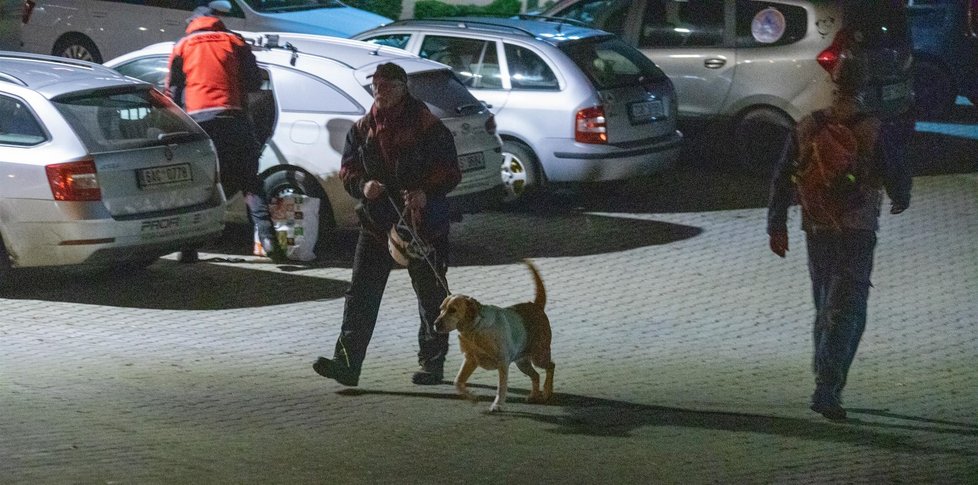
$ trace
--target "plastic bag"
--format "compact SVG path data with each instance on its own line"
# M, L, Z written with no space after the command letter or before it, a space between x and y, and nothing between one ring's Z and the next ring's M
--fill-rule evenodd
M319 217L320 199L299 194L294 194L281 197L273 198L269 204L269 210L272 222L276 231L279 245L285 249L287 257L292 260L303 261L313 261L316 257L314 250L318 238L319 226L318 228ZM266 256L256 230L254 234L254 256Z

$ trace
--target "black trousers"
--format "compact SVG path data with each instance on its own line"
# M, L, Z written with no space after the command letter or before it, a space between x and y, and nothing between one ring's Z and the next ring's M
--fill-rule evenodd
M390 273L395 263L388 252L386 239L361 230L359 236L354 259L351 285L345 296L345 304L341 332L336 344L334 359L359 373L375 327L381 302ZM427 262L422 260L413 260L407 268L417 297L420 319L418 335L419 348L418 357L419 364L429 369L441 369L448 351L448 334L439 333L434 330L434 322L439 313L439 307L448 293ZM448 235L428 241L435 249L432 262L444 282L447 269L447 257L449 249Z
M271 221L263 185L258 175L260 152L261 148L256 140L252 123L244 113L230 112L198 123L208 134L214 143L219 162L221 183L227 198L230 198L239 191L243 193L250 217L262 238L275 238L274 228Z

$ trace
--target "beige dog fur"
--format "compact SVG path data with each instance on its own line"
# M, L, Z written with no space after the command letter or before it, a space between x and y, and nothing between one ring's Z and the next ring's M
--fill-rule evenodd
M498 371L498 384L496 397L490 408L490 412L501 411L507 395L509 365L514 362L520 370L531 378L532 390L526 401L533 403L541 403L549 400L553 392L553 380L555 365L551 359L551 326L544 309L546 302L546 292L537 268L528 260L524 260L532 274L536 289L534 301L514 305L506 308L482 304L473 298L465 295L450 295L441 304L439 317L434 321L437 331L447 333L458 329L460 346L464 361L454 381L454 385L460 394L471 400L475 399L466 386L467 381L477 367ZM540 389L540 377L534 366L545 369L546 377L542 393Z

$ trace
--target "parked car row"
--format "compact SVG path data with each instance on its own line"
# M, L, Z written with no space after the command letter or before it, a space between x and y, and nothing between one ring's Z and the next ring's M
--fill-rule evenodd
M463 175L462 183L448 196L455 213L477 212L495 203L501 196L499 170L502 158L494 117L444 65L418 58L402 50L333 37L280 33L276 34L242 33L253 46L253 51L267 81L263 87L275 101L274 129L260 160L261 175L270 196L298 193L321 198L320 231L355 225L354 199L347 194L338 177L346 134L355 121L366 113L373 102L369 77L380 63L393 62L407 70L409 91L428 105L453 133ZM129 76L148 82L162 89L168 69L168 58L174 43L167 42L152 45L109 61L105 65Z

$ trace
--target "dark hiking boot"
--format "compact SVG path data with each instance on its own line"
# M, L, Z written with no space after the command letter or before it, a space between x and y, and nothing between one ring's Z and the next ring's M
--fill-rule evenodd
M443 367L440 365L424 365L412 375L412 382L417 385L435 385L443 383Z
M811 410L820 414L827 419L834 421L841 421L846 420L847 416L846 410L837 403L830 403L818 401L814 401L810 406Z
M358 385L359 375L358 371L341 364L337 361L331 360L320 356L313 365L313 368L317 374L327 378L333 379L339 383L346 386L354 387Z

